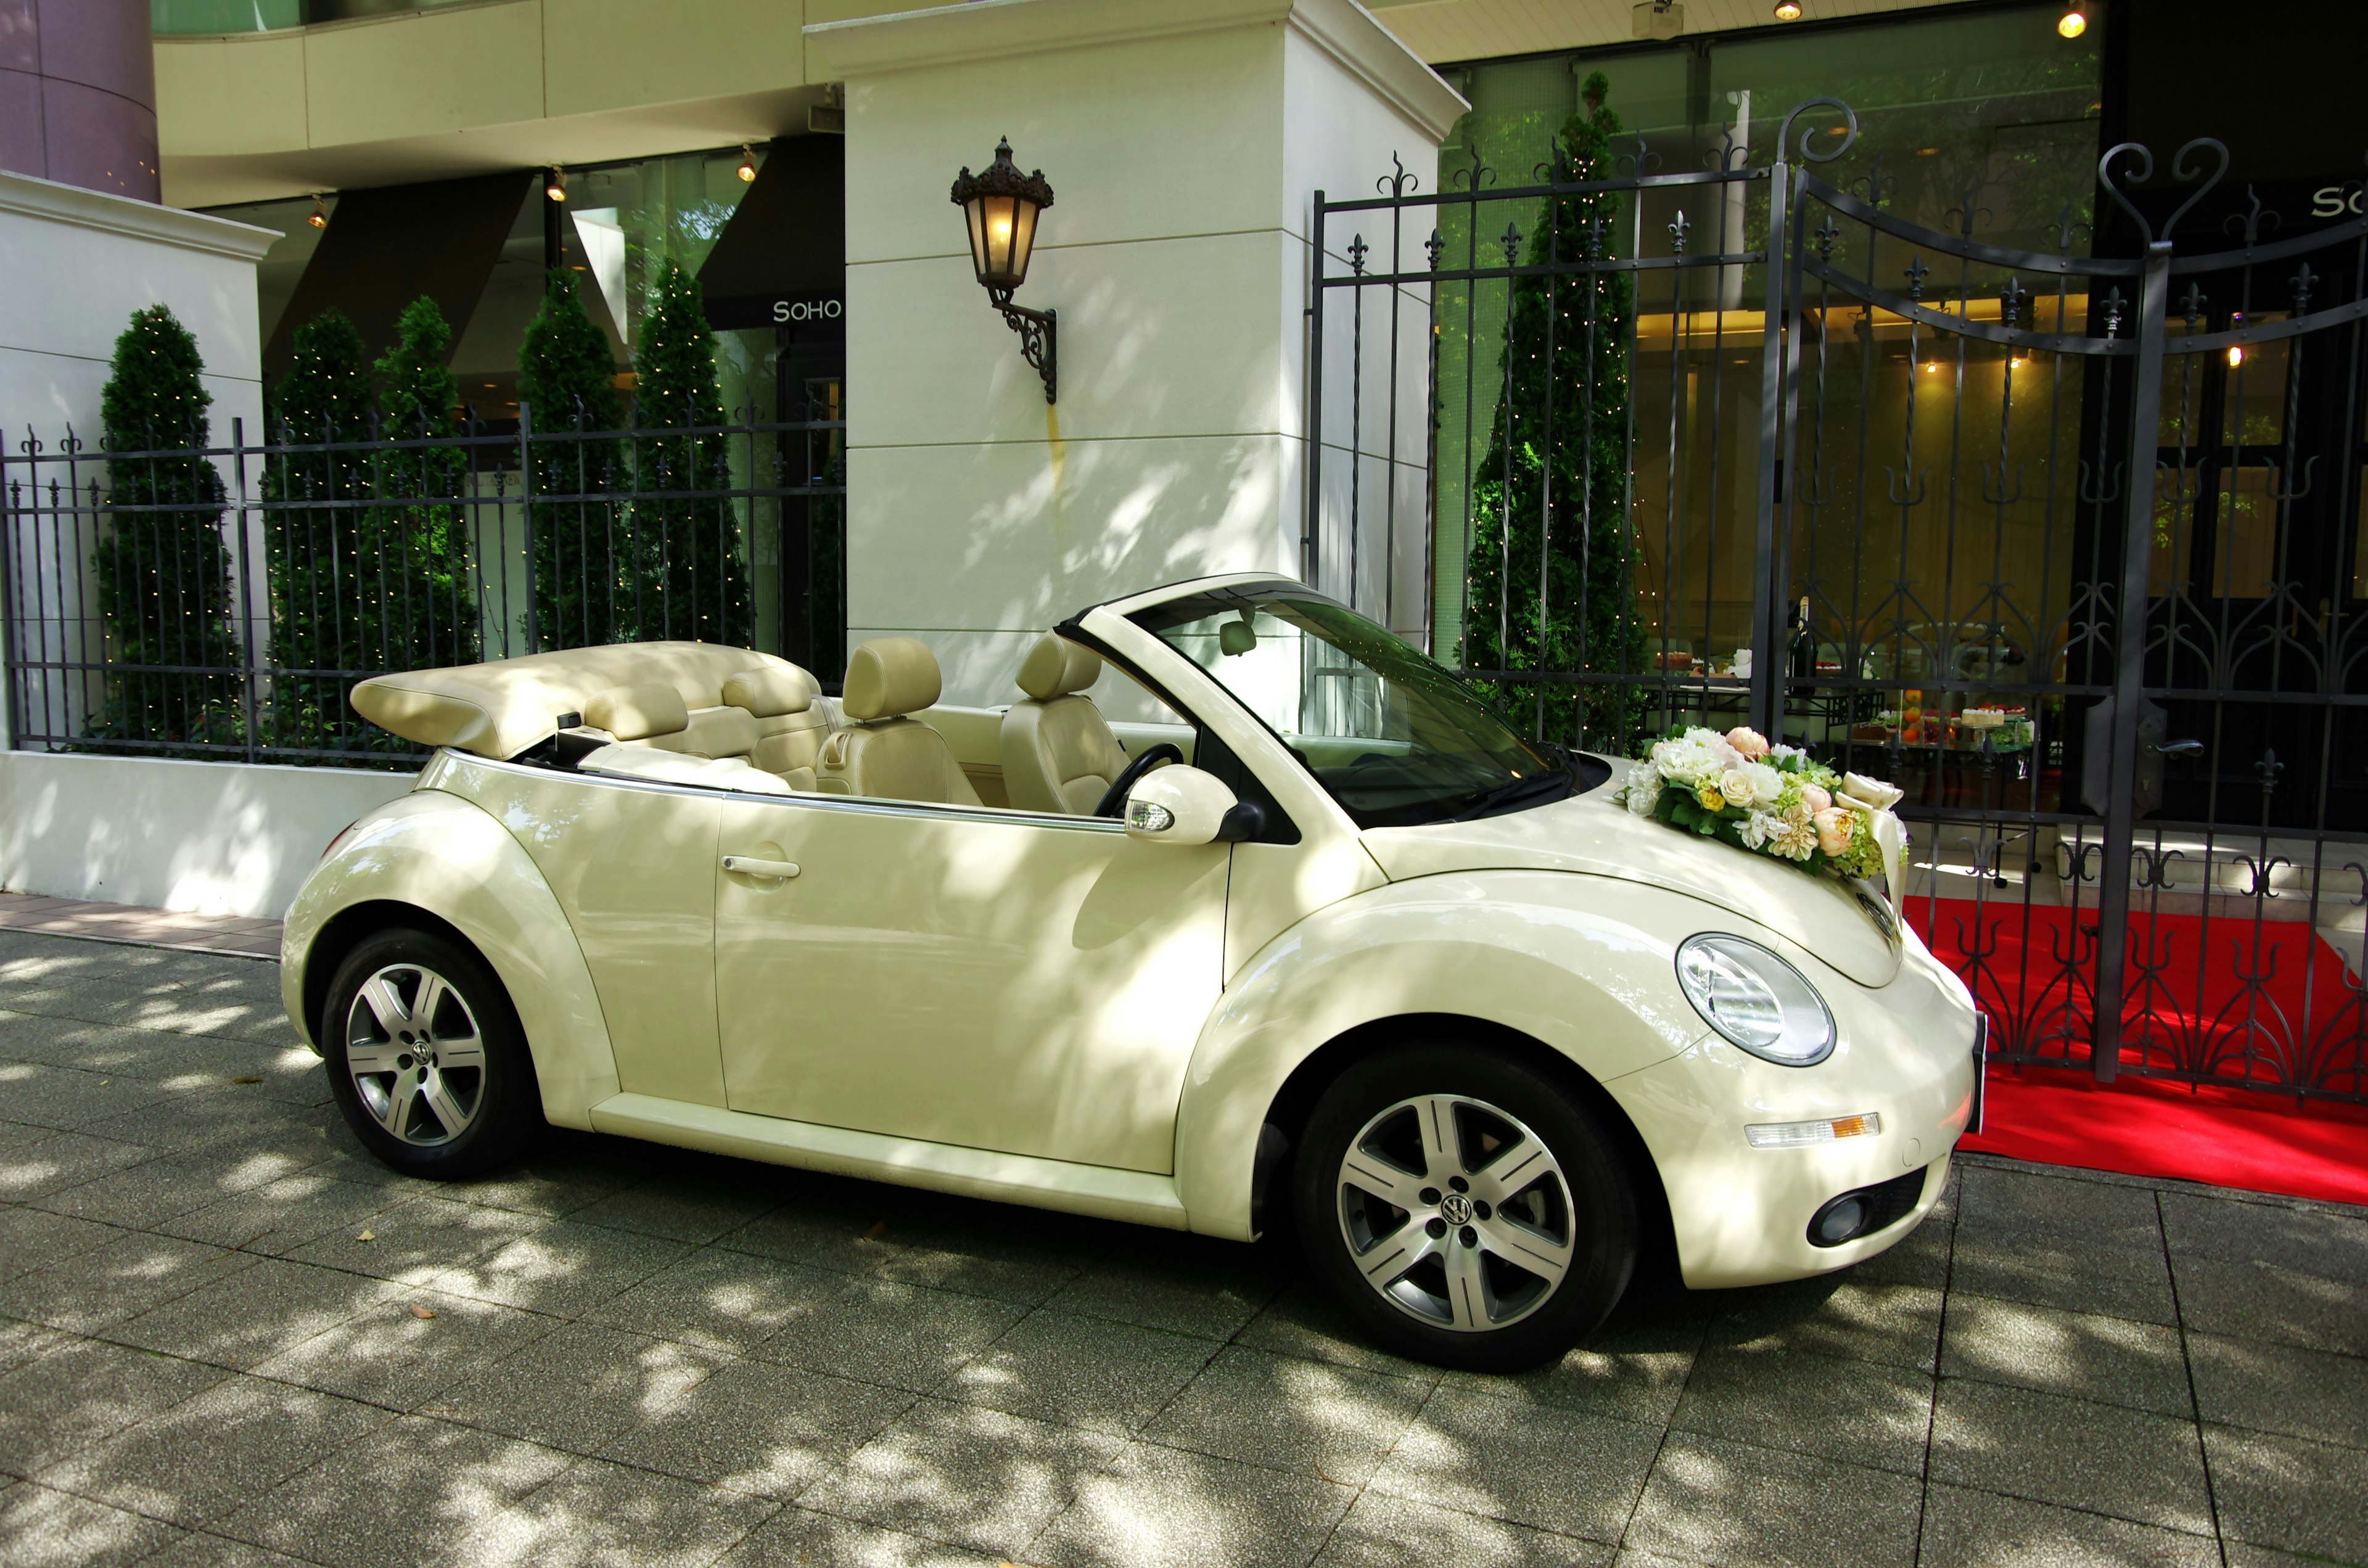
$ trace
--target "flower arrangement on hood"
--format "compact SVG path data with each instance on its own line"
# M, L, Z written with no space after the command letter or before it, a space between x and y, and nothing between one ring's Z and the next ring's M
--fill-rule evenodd
M1898 788L1854 773L1839 774L1795 747L1771 744L1756 731L1740 726L1723 734L1710 729L1679 727L1654 744L1646 761L1634 765L1615 799L1634 813L1817 871L1831 871L1848 880L1896 874L1907 835L1892 808L1902 796Z

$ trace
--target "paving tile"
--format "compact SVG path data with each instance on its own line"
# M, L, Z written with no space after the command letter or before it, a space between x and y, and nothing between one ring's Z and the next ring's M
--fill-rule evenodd
M1251 1248L1194 1237L1175 1236L1171 1244L1149 1256L1121 1255L1082 1272L1053 1296L1048 1304L1059 1311L1175 1333L1229 1340L1281 1290L1278 1280L1257 1265Z
M253 1378L235 1378L49 1467L36 1480L154 1517L193 1527L220 1517L328 1454L358 1441L389 1418L374 1407Z
M691 1247L683 1242L566 1219L551 1221L484 1256L434 1276L429 1283L440 1290L565 1317L575 1317L690 1255Z
M317 1121L324 1113L257 1097L245 1086L166 1095L129 1112L87 1124L81 1130L91 1134L179 1153L196 1153L227 1142L245 1142L262 1123Z
M52 1265L63 1259L86 1253L120 1238L120 1229L99 1222L79 1220L32 1207L0 1205L0 1279Z
M2228 1540L2347 1562L2368 1562L2368 1506L2362 1506L2362 1460L2359 1449L2220 1426L2206 1426L2203 1434L2222 1531Z
M837 1293L791 1320L750 1352L756 1358L917 1392L941 1387L951 1373L996 1341L1021 1317L1023 1309L987 1298L923 1290L880 1279L848 1279Z
M352 1275L276 1259L267 1259L100 1331L107 1339L244 1371L369 1310L398 1287Z
M1436 1381L1442 1374L1436 1366L1395 1355L1373 1345L1351 1321L1311 1282L1304 1280L1284 1288L1235 1338L1235 1343L1273 1353Z
M0 1312L79 1334L92 1333L259 1262L256 1256L163 1236L120 1232L119 1240L42 1268L0 1282Z
M2187 1337L2199 1415L2204 1422L2245 1427L2368 1449L2368 1360L2283 1346L2237 1340L2197 1333Z
M2219 1544L2213 1538L2140 1525L2123 1519L2015 1498L1936 1484L1929 1489L1925 1504L1918 1568L2220 1568Z
M1326 1568L1436 1568L1451 1562L1458 1568L1600 1568L1613 1562L1613 1548L1368 1491L1359 1496L1315 1562Z
M288 1255L328 1233L356 1233L389 1206L390 1196L381 1188L337 1179L317 1166L177 1215L154 1227L166 1233L277 1256Z
M0 1201L23 1202L84 1184L108 1173L154 1158L155 1152L143 1144L74 1132L62 1132L34 1140L15 1142L0 1148Z
M61 1338L44 1354L0 1376L0 1471L22 1476L206 1391L231 1375L222 1369L95 1340Z
M1441 1388L1375 1475L1370 1489L1445 1508L1611 1542L1619 1541L1645 1483L1663 1433L1655 1426L1549 1407L1525 1407L1491 1396Z
M1931 1371L1936 1364L1943 1300L1941 1291L1919 1287L1862 1283L1844 1275L1831 1275L1800 1281L1725 1292L1706 1335L1706 1345L1741 1348L1790 1349L1881 1362Z
M1062 1249L1031 1245L997 1237L969 1235L943 1226L884 1259L879 1270L881 1278L932 1289L987 1296L1023 1306L1041 1305L1079 1278L1080 1266Z
M780 1204L780 1196L768 1190L737 1190L720 1184L701 1181L657 1178L612 1193L574 1211L572 1218L586 1224L622 1230L693 1244L704 1244L743 1226Z
M305 1561L249 1543L221 1537L167 1528L173 1539L143 1562L156 1568L312 1568Z
M1026 1550L1030 1562L1053 1568L1200 1568L1212 1563L1295 1565L1312 1562L1357 1494L1353 1489L1304 1472L1291 1474L1203 1455L1136 1445L1106 1471L1081 1479L1076 1500Z
M94 1072L20 1061L0 1063L0 1114L8 1119L71 1131L139 1108L167 1096L168 1093L145 1077Z
M637 1568L697 1568L712 1562L770 1517L780 1506L771 1501L597 1460L581 1460L563 1475L482 1521L453 1542L450 1556L457 1562L633 1565Z
M1351 1485L1363 1485L1418 1412L1433 1387L1428 1381L1395 1377L1228 1346L1143 1431L1151 1442Z
M2132 1247L2099 1245L2049 1235L1985 1235L1960 1231L1953 1247L1951 1283L1953 1290L2067 1311L2096 1313L2161 1324L2176 1324L2178 1318L2167 1255L2160 1245Z
M340 1568L376 1568L447 1561L453 1543L492 1520L507 1504L569 1470L573 1456L448 1423L404 1417L389 1422L215 1522L211 1528L230 1536Z
M2368 1215L2171 1193L2163 1198L2165 1221L2183 1320L2192 1330L2368 1357Z
M734 1354L749 1351L796 1318L827 1304L848 1288L845 1277L748 1254L711 1247L699 1250L586 1311L585 1320Z
M1887 1248L1850 1267L1850 1277L1861 1283L1910 1286L1939 1290L1948 1287L1956 1230L1952 1221L1930 1213L1916 1228Z
M1967 1381L1944 1381L1935 1411L1930 1480L2100 1513L2173 1529L2209 1534L2214 1527L2196 1429L2192 1423L2110 1404Z
M955 1370L939 1391L943 1396L1108 1433L1130 1434L1142 1430L1207 1364L1219 1347L1207 1340L1047 1311L1033 1313Z
M45 1325L14 1318L0 1317L0 1372L6 1372L48 1353L73 1337Z
M611 1158L604 1160L591 1146L595 1136L554 1128L546 1132L544 1145L527 1162L467 1181L445 1184L438 1190L450 1200L548 1218L565 1217L632 1184L639 1176Z
M1930 1426L1934 1385L1931 1376L1913 1369L1784 1349L1722 1347L1705 1352L1695 1364L1670 1425L1677 1429L1921 1477Z
M2154 1193L2150 1187L2086 1180L2067 1174L1969 1164L1961 1173L1956 1222L1960 1236L2045 1236L2084 1246L2159 1247L2162 1232Z
M176 1532L154 1519L74 1494L29 1483L19 1483L0 1494L0 1559L14 1568L104 1568L138 1562L166 1545Z
M717 1358L681 1345L583 1324L564 1324L422 1404L419 1413L461 1422L581 1454L598 1451L618 1429L654 1415L717 1368Z
M823 1514L889 1527L1006 1557L1020 1557L1047 1525L1074 1501L1083 1483L1115 1462L1126 1446L1117 1438L972 1406L924 1400L801 1496L799 1506Z
M1704 1337L1713 1309L1705 1302L1683 1302L1655 1310L1641 1319L1621 1314L1586 1341L1544 1366L1517 1374L1448 1373L1446 1384L1456 1389L1665 1425L1678 1404Z
M1011 1568L1010 1560L868 1524L790 1507L765 1522L719 1562L718 1568Z
M723 1367L609 1441L600 1458L770 1498L791 1499L877 1435L916 1401L910 1393L755 1361L740 1361Z
M1894 1473L1763 1449L1702 1436L1672 1433L1656 1462L1626 1538L1629 1548L1698 1563L1751 1568L1905 1568L1914 1561L1921 1488L1918 1482Z
M257 1375L403 1411L414 1410L450 1388L561 1327L558 1320L492 1303L411 1287L391 1289L359 1313L254 1366ZM422 1319L414 1307L435 1314Z
M1941 1375L1966 1378L2052 1392L2077 1392L2083 1398L2180 1416L2194 1415L2185 1358L2176 1329L2101 1315L2069 1312L2026 1303L1996 1301L1961 1292L1950 1298L1942 1346Z
M799 1201L781 1205L727 1233L716 1242L719 1246L848 1276L879 1277L910 1252L941 1250L930 1243L942 1223L933 1216L917 1215L907 1207L916 1198L934 1196L864 1183L845 1182L821 1185L815 1193L802 1192Z
M122 1227L158 1231L176 1217L219 1201L230 1192L222 1162L206 1153L171 1153L118 1170L73 1187L43 1193L31 1200L36 1206L52 1212ZM235 1235L213 1244L235 1245L245 1237Z
M402 1198L351 1227L340 1226L322 1233L287 1253L293 1259L412 1285L423 1285L450 1270L461 1268L540 1229L545 1221L539 1217L431 1196Z

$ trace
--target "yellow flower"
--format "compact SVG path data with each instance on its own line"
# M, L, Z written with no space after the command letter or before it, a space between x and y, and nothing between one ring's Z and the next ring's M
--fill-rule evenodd
M1704 810L1714 812L1724 809L1727 802L1724 792L1715 786L1706 785L1698 789L1698 798Z

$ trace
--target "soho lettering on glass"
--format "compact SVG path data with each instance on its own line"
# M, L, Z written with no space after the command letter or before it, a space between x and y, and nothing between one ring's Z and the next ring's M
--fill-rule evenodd
M2342 186L2328 186L2313 192L2311 216L2317 218L2338 218L2348 212L2356 215L2363 213L2363 187L2355 187L2347 192Z
M819 320L839 320L843 313L843 302L836 298L818 301L775 301L771 307L771 319L776 324Z

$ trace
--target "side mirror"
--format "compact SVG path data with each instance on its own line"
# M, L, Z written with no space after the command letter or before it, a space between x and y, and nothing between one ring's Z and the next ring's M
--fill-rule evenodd
M1227 786L1208 772L1185 765L1172 765L1146 774L1130 790L1121 818L1129 836L1142 841L1192 846L1237 841L1254 835L1262 824L1256 805L1243 805Z

